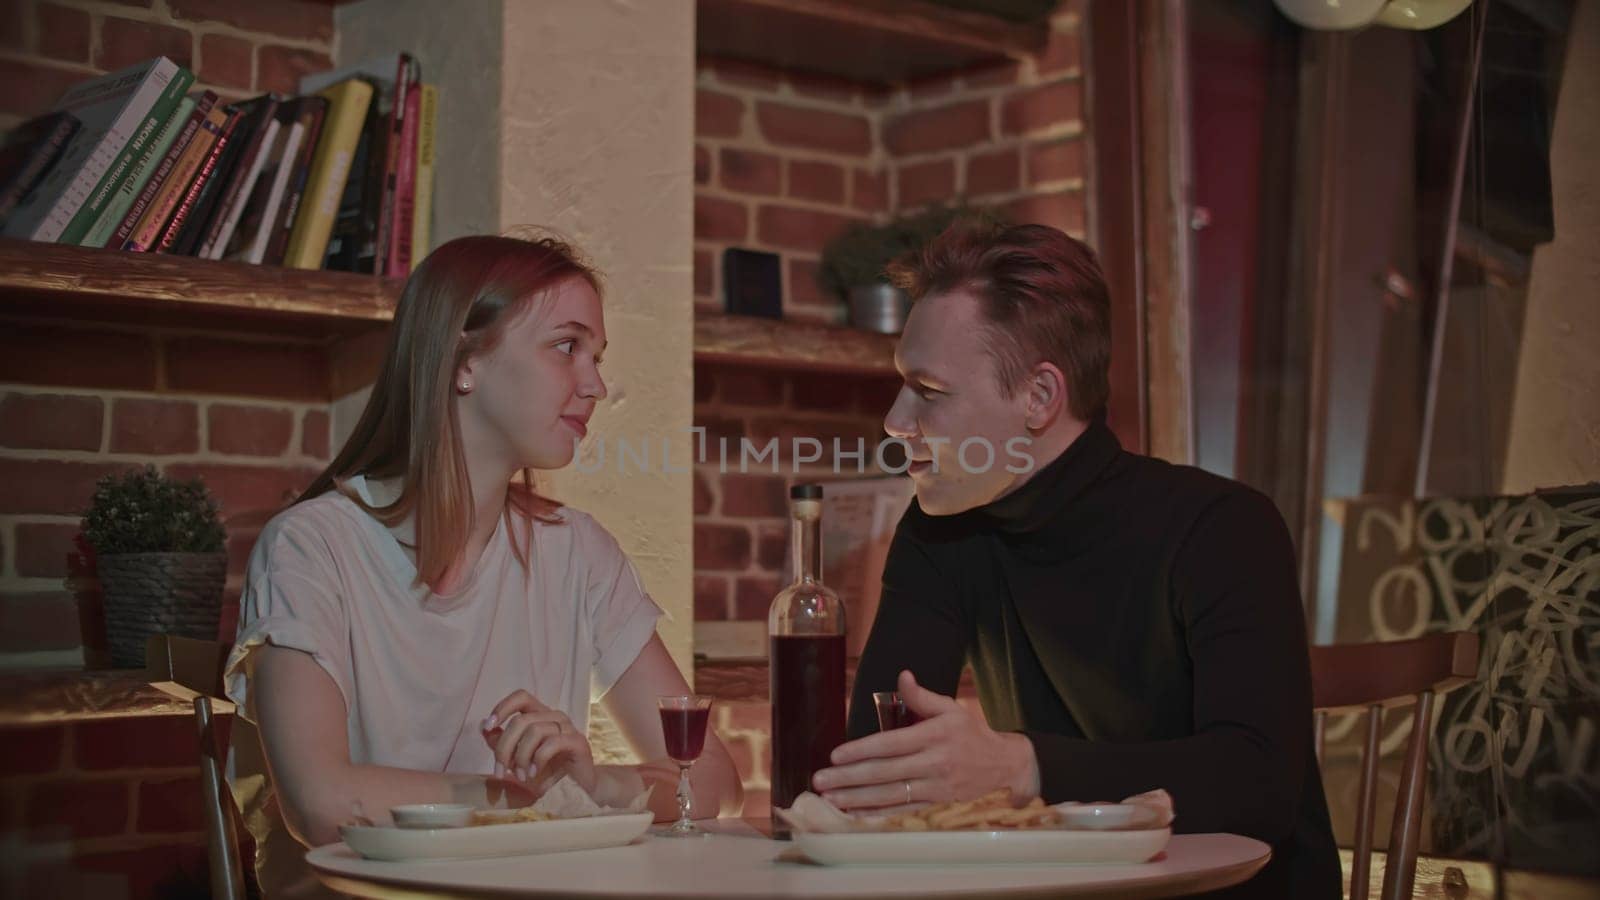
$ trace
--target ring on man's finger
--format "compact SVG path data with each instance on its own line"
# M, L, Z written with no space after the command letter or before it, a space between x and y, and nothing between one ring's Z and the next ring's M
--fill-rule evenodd
M905 791L905 801L908 805L913 802L912 797L912 789L909 780L904 780L903 783Z

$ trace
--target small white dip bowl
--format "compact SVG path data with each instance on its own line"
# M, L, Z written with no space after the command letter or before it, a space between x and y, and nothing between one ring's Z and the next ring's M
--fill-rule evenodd
M390 812L397 827L412 829L447 828L462 827L470 824L473 807L462 804L414 804L393 807Z
M1097 803L1057 807L1063 818L1064 824L1071 828L1087 830L1109 830L1127 827L1133 820L1139 807L1132 804Z

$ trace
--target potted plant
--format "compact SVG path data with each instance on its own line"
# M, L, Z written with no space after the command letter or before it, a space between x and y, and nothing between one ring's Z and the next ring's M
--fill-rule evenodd
M888 283L885 268L895 259L918 250L953 224L964 221L985 225L1003 224L1003 219L995 211L962 205L933 206L915 213L899 216L879 225L861 223L846 229L826 245L819 264L818 279L821 288L847 302L851 326L884 333L899 333L909 310L909 300L903 292Z
M103 595L108 646L113 667L143 667L145 643L150 636L165 633L216 641L227 566L225 534L215 501L200 480L176 481L149 467L101 479L81 524L84 540L91 552Z

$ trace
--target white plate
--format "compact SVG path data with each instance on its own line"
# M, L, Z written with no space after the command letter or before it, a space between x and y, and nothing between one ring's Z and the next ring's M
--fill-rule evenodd
M1148 862L1165 848L1171 835L1170 828L1134 831L1094 831L1053 829L992 831L793 833L793 842L807 857L826 865L942 865L957 864L1002 865L1025 864L1128 864Z
M379 860L467 859L525 855L616 846L630 843L647 830L653 818L650 812L494 825L431 829L407 829L384 826L341 826L341 835L348 846L363 857Z

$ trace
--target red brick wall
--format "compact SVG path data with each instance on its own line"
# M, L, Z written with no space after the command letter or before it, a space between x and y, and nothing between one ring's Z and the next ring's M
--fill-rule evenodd
M149 463L175 476L201 475L219 500L229 533L229 600L236 598L243 562L264 520L329 458L328 369L323 351L307 343L152 329L0 318L0 661L59 665L82 659L84 643L104 645L92 608L81 608L65 584L72 535L98 475ZM0 729L0 842L9 847L0 870L0 896L201 897L208 893L195 733L189 716L123 718ZM70 84L162 53L197 72L197 84L232 102L267 90L294 91L301 73L330 68L334 34L331 5L297 0L129 0L95 3L0 0L0 129L46 110Z
M1081 239L1086 235L1084 126L1079 17L1072 3L1054 18L1048 46L1034 58L977 71L925 80L896 92L892 103L882 113L881 136L892 185L893 209L904 211L960 197L975 205L999 208L1013 221L1049 224Z
M113 3L72 0L2 0L0 8L0 128L47 109L65 89L89 76L124 67L156 55L165 55L196 72L198 87L213 89L228 102L271 90L295 93L300 75L330 68L334 37L332 4L310 0L119 0Z
M0 322L0 656L27 653L33 662L56 663L77 659L84 632L76 602L63 585L72 534L97 476L148 462L179 476L202 475L219 499L230 530L230 597L235 597L243 560L264 516L328 457L327 364L321 351L308 345L148 330L43 325L21 320ZM334 31L331 5L311 0L120 0L116 3L32 0L0 1L0 129L46 110L67 87L86 78L163 53L197 73L197 87L211 88L230 101L270 90L294 92L301 74L331 67Z
M721 310L721 250L736 246L779 252L783 257L785 317L843 319L842 303L817 288L814 278L819 249L851 221L873 219L956 198L1001 209L1014 220L1048 223L1081 238L1086 234L1086 161L1079 4L1068 2L1052 21L1049 43L1035 58L927 80L887 91L725 61L701 60L696 111L696 305ZM785 459L786 476L721 474L714 460L697 466L695 489L695 608L697 620L761 619L777 586L786 555L786 484L795 479ZM897 380L807 377L748 369L696 366L695 420L712 439L725 435L734 448L744 436L760 445L773 436L809 435L820 439L865 437L870 448L882 436L881 421L894 397ZM833 477L824 465L810 474Z
M769 702L752 700L715 701L711 726L730 754L740 774L745 794L741 816L756 818L769 815L771 808L771 750L770 746L771 708Z
M89 326L66 327L0 318L0 548L0 656L13 662L75 663L82 647L104 645L91 609L81 607L66 584L73 536L99 476L149 463L176 477L201 477L218 500L229 535L229 602L234 604L250 547L267 517L308 483L329 457L329 423L326 364L321 349L307 344L247 341L231 336ZM225 614L224 634L232 635L232 616Z
M209 892L196 733L193 718L183 715L108 718L73 722L0 728L0 839L9 845L0 870L0 896L148 898L168 896L204 896ZM216 719L224 741L231 717Z
M843 319L842 304L816 287L814 276L820 248L852 220L880 221L897 212L956 199L1000 208L1014 220L1051 224L1083 239L1086 233L1086 151L1078 4L1069 1L1054 19L1049 43L1037 58L880 91L760 68L702 60L698 81L696 131L695 290L697 307L722 309L721 250L735 246L779 252L783 258L783 308L785 317ZM881 422L898 388L898 379L808 375L699 364L695 366L695 423L705 428L710 458L696 464L694 491L695 616L698 621L764 620L788 556L786 485L802 478L833 478L830 456L796 474L787 455L780 460L782 474L723 472L717 458L717 438L726 437L735 457L741 437L760 445L776 436L787 453L790 436L839 437L848 448L860 437L870 449L883 436ZM770 808L770 706L762 700L720 702L712 723L738 764L746 791L745 815L764 816Z
M694 282L697 306L722 309L722 250L734 246L781 254L784 315L814 319L835 317L839 305L814 285L816 262L825 241L850 223L879 216L889 208L882 156L877 145L878 112L887 96L869 93L856 85L727 61L702 59L698 67L696 105Z
M873 450L885 436L881 422L899 388L899 378L865 379L834 375L782 373L704 364L695 366L695 424L706 429L707 458L695 464L694 508L695 613L697 621L764 620L789 554L787 488L794 481L835 479L877 475ZM770 461L740 473L740 440L749 439L758 450L773 438L778 439L778 474L772 473ZM821 461L796 465L792 454L794 437L813 437L824 444ZM833 440L846 452L854 452L860 440L865 449L864 474L852 457L839 458L840 474L834 472ZM727 438L727 464L722 463L720 438Z
M235 336L49 325L0 317L0 590L0 660L73 665L83 649L105 645L91 609L82 609L66 584L72 540L98 477L150 463L175 477L200 477L218 500L229 535L229 581L222 633L230 637L237 612L238 582L261 524L326 464L330 440L323 350L309 344L244 342Z
M815 285L816 264L823 246L849 224L958 199L1003 210L1014 220L1052 224L1080 238L1086 236L1085 165L1080 20L1077 3L1066 3L1052 22L1049 43L1036 57L886 89L717 59L701 59L697 81L695 171L696 184L694 280L697 306L722 309L722 251L732 246L775 252L783 258L783 314L794 317L843 319L842 303Z

